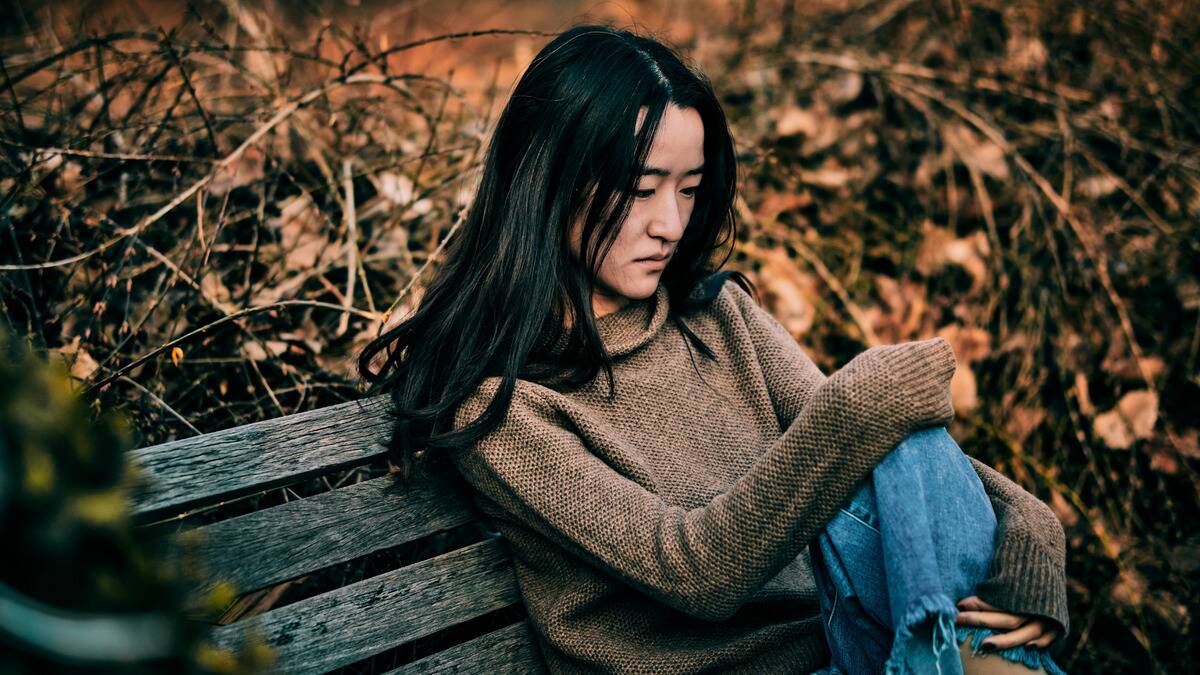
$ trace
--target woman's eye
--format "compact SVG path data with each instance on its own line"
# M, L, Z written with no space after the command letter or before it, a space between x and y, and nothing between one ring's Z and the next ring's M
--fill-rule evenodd
M655 191L654 189L648 189L644 190L635 190L633 193L637 199L646 199L652 197ZM696 187L684 188L680 191L689 198L694 198L698 190L698 186Z

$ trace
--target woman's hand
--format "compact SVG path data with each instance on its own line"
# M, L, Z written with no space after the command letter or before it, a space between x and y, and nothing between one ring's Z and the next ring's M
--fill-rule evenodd
M956 618L956 625L969 626L981 626L995 629L997 633L982 641L982 646L999 650L1021 645L1026 645L1042 648L1048 647L1059 634L1054 622L1048 619L1031 615L1005 613L975 596L970 596L961 600L957 604L959 612Z

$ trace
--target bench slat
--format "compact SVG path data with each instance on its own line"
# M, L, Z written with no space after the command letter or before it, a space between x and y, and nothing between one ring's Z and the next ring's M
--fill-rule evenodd
M534 642L535 638L529 623L526 619L452 647L389 672L384 675L439 675L447 673L488 673L493 675L542 674L546 672Z
M240 593L255 590L276 583L474 521L480 516L460 486L444 477L423 477L416 479L402 492L391 494L384 493L395 481L390 475L377 478L212 524L184 533L186 537L200 536L208 577L231 581Z
M492 538L397 570L379 575L212 631L216 644L231 648L241 640L248 623L277 651L276 669L290 673L320 673L336 668L521 601L510 559L499 538Z
M391 431L392 423L386 412L392 403L386 394L245 425L130 451L130 457L150 481L149 488L133 499L132 510L137 520L144 521L196 506L272 488L324 472L366 463L385 453L383 445Z

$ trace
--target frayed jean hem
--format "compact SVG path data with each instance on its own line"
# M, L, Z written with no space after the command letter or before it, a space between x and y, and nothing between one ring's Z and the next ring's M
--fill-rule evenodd
M980 626L956 626L956 600L973 594L978 583L985 579L991 562L997 522L989 498L969 461L943 426L911 433L888 454L817 538L810 550L822 612L824 632L832 654L830 666L820 673L859 673L963 675L963 653L960 646L969 640L972 653L996 655L1005 660L1053 675L1066 675L1044 649L1025 645L980 653L980 642L998 631Z
M1043 668L1048 675L1066 675L1065 671L1060 668L1048 652L1044 649L1022 645L998 650L980 651L981 643L990 636L998 634L995 630L986 627L976 626L955 626L955 642L960 645L967 640L971 641L970 648L973 656L993 654L1012 662L1019 663L1028 667L1032 670Z

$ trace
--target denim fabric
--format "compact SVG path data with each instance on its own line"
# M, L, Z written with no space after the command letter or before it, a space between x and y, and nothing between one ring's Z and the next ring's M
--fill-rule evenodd
M958 645L970 638L975 649L993 630L955 626L956 601L973 594L977 584L985 579L993 551L996 519L988 497L970 462L943 426L914 432L888 453L841 511L829 523L811 548L814 575L820 595L825 634L832 653L832 664L820 673L856 675L873 673L963 675ZM1063 673L1044 650L1022 646L996 652L1000 657L1035 668L1042 667L1051 675Z

